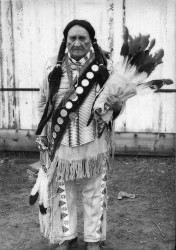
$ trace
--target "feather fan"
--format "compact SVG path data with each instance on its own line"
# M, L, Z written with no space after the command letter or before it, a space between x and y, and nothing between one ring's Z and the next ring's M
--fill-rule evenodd
M164 50L162 49L158 50L153 56L151 53L152 48L155 46L155 39L149 40L150 35L143 35L139 34L138 36L133 38L129 33L127 28L125 26L123 36L123 43L120 54L120 58L119 62L115 65L114 70L111 75L108 79L102 91L98 95L93 107L94 112L96 110L100 114L102 119L107 123L109 122L112 116L113 111L107 109L106 103L107 99L110 95L114 95L121 101L126 102L130 98L138 94L145 94L152 93L161 88L164 84L168 85L173 83L173 81L169 79L159 79L146 82L145 81L158 65L162 63L162 59L164 55Z

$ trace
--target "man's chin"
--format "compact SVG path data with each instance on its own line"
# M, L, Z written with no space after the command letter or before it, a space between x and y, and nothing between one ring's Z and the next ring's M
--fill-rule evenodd
M77 61L84 57L86 54L85 53L81 51L77 51L76 53L71 53L71 57Z

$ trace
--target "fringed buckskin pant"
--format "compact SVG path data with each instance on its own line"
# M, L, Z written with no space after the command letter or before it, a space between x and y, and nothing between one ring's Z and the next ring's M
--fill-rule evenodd
M51 197L50 201L49 222L50 225L47 231L47 235L44 235L51 241L49 242L53 244L57 243L62 244L64 240L69 240L77 237L77 204L79 207L79 203L77 203L77 187L76 180L63 181L62 178L57 176L53 181L50 187L50 191ZM84 240L87 242L91 242L104 241L106 238L106 220L107 198L107 188L106 184L107 180L107 175L105 167L100 174L95 177L82 179L84 186L82 193L83 197L84 219Z
M47 164L51 166L48 170L48 180L49 184L48 193L48 198L47 213L43 217L40 213L40 221L41 231L47 239L48 238L51 244L62 244L64 240L69 240L77 237L77 206L79 206L79 199L77 202L77 188L76 179L83 183L84 187L82 191L83 198L84 220L84 240L87 242L105 241L106 237L106 218L107 196L107 188L106 184L107 180L107 172L109 168L109 150L110 146L107 134L105 130L100 139L96 138L94 141L78 147L73 148L61 145L56 152L55 157L52 163Z

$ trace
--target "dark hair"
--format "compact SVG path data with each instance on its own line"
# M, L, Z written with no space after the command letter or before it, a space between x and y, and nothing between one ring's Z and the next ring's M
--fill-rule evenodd
M95 31L91 24L87 21L83 20L79 20L75 19L75 20L71 21L66 27L63 32L64 36L64 38L62 41L59 51L56 65L48 77L49 85L49 95L47 103L43 114L37 129L36 134L38 135L41 133L44 126L49 119L50 119L54 109L54 106L52 102L52 98L57 91L58 91L63 73L62 70L62 63L64 59L65 55L66 43L68 32L70 28L76 25L82 26L84 28L88 31L95 53L95 58L99 66L98 76L97 77L98 82L100 85L100 87L102 87L108 78L110 76L106 67L107 65L106 55L102 50L97 43L97 39L95 37ZM50 107L51 104L51 109Z
M68 23L63 32L65 40L67 40L68 31L73 27L73 26L78 25L84 28L88 31L90 38L92 41L93 43L95 35L95 31L91 24L88 21L84 20L80 20L76 19Z
M56 66L50 74L48 80L49 78L49 85L50 101L52 97L55 93L56 93L59 87L60 80L62 76L62 71L61 66L65 55L66 43L68 32L73 26L78 25L85 28L88 32L95 52L95 57L100 68L99 72L100 77L99 78L99 83L100 85L104 84L104 83L109 75L106 66L107 66L107 62L106 58L103 54L103 52L97 43L97 39L95 37L95 31L91 24L88 21L76 19L67 24L67 25L63 32L64 36L64 38L62 41L59 51L57 59L57 64Z

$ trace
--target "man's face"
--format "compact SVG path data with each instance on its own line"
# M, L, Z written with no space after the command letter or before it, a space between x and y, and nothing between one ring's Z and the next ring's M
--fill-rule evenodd
M68 51L71 55L72 58L78 61L79 60L87 54L92 44L89 35L88 31L84 28L78 25L74 25L68 32L67 39L67 45Z

